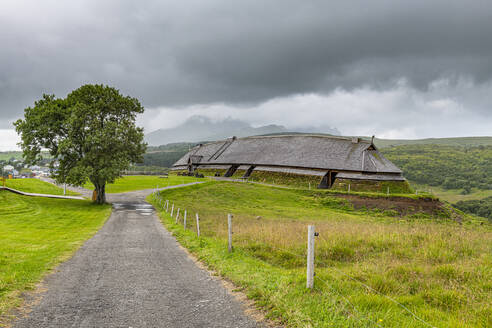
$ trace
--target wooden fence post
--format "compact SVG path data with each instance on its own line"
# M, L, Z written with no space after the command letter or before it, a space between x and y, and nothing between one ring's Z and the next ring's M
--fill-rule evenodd
M199 220L199 216L197 212L196 215L196 224L197 232L197 236L200 237L200 231Z
M178 222L179 215L180 209L179 207L177 210L177 212L175 220L176 225Z
M168 212L169 208L169 200L166 200L166 212Z
M348 186L348 193L350 193L350 188L351 190L350 185L350 183Z
M309 225L308 228L308 235L307 256L307 288L312 289L314 284L314 260L315 238L315 226L313 225Z
M173 216L174 208L174 202L172 205L170 216L171 214L171 218Z
M228 251L231 252L232 252L232 215L230 214L228 214Z
M184 215L184 230L186 230L187 216L187 211L185 208Z

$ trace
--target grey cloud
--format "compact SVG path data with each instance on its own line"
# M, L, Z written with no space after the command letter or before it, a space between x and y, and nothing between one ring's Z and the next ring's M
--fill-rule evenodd
M445 78L456 85L463 78L470 79L476 86L492 80L492 4L487 1L367 1L344 2L279 0L275 1L75 1L65 2L32 0L5 4L0 12L0 111L8 121L20 116L24 107L28 106L44 92L61 96L84 83L108 83L138 98L148 107L168 106L183 107L199 103L225 102L238 105L255 103L299 93L313 93L327 94L338 88L351 89L366 86L381 90L392 88L398 80L405 79L410 86L419 90L427 90L433 81ZM485 100L479 101L463 97L463 101L470 101L470 110L487 111L491 96L484 94Z

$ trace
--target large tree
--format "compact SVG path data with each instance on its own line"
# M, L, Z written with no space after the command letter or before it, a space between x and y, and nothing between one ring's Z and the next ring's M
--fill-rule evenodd
M53 159L51 163L54 178L59 183L66 183L79 186L84 184L88 180L93 183L97 194L95 201L100 204L105 203L105 184L114 182L131 163L142 161L147 146L143 141L143 129L135 125L136 114L143 113L144 109L137 99L121 95L119 91L111 87L102 85L85 85L70 93L66 98L57 98L53 95L45 95L31 107L25 109L24 119L20 119L14 123L17 132L21 135L23 154L27 163L34 164L42 159L41 151L47 149Z

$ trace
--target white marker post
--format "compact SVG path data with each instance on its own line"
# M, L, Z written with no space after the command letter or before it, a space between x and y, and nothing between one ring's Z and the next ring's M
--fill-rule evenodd
M315 238L315 226L313 225L309 225L308 228L308 243L307 248L308 246L307 253L307 282L306 284L307 288L312 289L314 284L314 260Z
M176 225L178 222L179 215L180 209L179 207L177 210L177 212L175 220Z
M232 252L232 215L230 214L228 214L228 251L231 252Z
M186 230L187 216L187 211L185 208L184 215L184 230Z
M196 215L196 224L197 232L197 236L200 237L200 231L199 220L199 216L197 212Z
M171 214L171 218L173 216L174 208L174 202L172 205L170 216Z

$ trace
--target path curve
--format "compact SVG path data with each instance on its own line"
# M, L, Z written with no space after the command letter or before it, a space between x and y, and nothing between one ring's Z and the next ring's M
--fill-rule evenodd
M242 306L223 286L220 281L201 269L189 258L169 232L163 227L151 205L145 202L145 197L154 190L146 190L122 194L108 194L108 200L114 203L113 213L99 232L84 244L72 258L58 267L55 273L48 276L44 283L47 288L40 301L26 317L20 318L13 324L13 328L52 327L200 327L241 327L250 328L262 326L244 313Z

